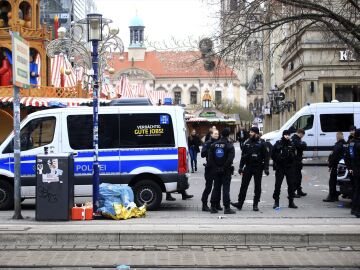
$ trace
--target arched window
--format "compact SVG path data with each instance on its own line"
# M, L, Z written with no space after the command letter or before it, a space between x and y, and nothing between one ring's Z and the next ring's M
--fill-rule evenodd
M32 48L30 48L30 54L29 58L30 68L30 84L33 85L39 85L40 83L39 79L40 77L41 72L40 71L41 65L41 61L40 54L36 49Z
M166 89L162 86L158 86L160 87L157 87L155 91L166 91Z
M10 3L7 1L1 1L0 4L0 27L7 27L11 26L11 20L12 16L11 7Z
M31 26L31 6L28 2L24 1L20 3L19 8L19 21L21 25L30 28Z

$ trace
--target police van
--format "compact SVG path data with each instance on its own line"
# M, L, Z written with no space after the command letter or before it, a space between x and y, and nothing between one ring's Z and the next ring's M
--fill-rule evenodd
M297 129L301 128L305 130L305 135L303 139L307 144L307 148L304 153L304 157L327 157L330 153L336 141L336 133L342 131L346 139L349 135L349 128L353 125L360 127L360 102L340 102L334 101L330 103L315 103L306 105L288 120L280 129L263 135L261 138L273 145L278 140L282 137L282 132L288 129L291 133L295 133Z
M162 193L186 190L189 186L188 181L188 157L187 134L183 108L178 106L109 106L99 108L99 157L100 181L108 183L127 184L131 186L134 192L135 202L139 205L146 203L150 210L158 208L162 200ZM36 155L44 153L44 147L55 153L74 153L75 196L92 196L93 132L93 112L91 107L79 107L76 108L49 109L30 114L21 122L21 195L23 199L35 197L35 181L36 173L35 169ZM10 209L13 205L14 184L13 132L0 146L0 209Z

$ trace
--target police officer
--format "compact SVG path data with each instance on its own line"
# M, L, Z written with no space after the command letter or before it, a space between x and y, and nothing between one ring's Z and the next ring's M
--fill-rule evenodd
M264 141L260 140L259 131L258 127L252 127L250 130L250 137L244 144L241 157L239 169L239 174L242 174L242 182L240 190L238 197L238 202L230 204L240 210L241 210L246 197L247 190L250 182L251 178L254 177L255 188L254 192L253 209L255 211L259 211L258 204L260 200L261 192L261 183L263 171L264 171L266 175L269 175L269 153L266 145Z
M305 142L301 140L305 135L305 130L303 129L298 129L296 133L296 134L293 135L291 139L293 144L295 148L295 156L294 169L294 173L295 179L294 188L297 193L294 197L299 198L302 196L306 196L307 194L302 191L301 182L302 184L302 173L301 171L303 167L303 162L302 164L303 156L303 152L306 148L307 146Z
M354 135L356 130L356 126L352 125L351 127L350 125L349 132L349 136L347 142L347 144L350 144L354 139Z
M325 202L333 202L338 201L338 194L336 190L337 175L338 169L338 164L340 160L344 157L344 144L346 144L343 133L338 131L336 135L337 141L334 146L332 151L328 158L328 165L330 173L329 184L329 193L326 199L322 200Z
M284 177L286 177L288 188L289 208L298 208L294 203L294 184L293 180L294 176L295 149L290 139L290 132L284 129L281 140L277 141L274 146L272 150L272 155L274 170L276 171L275 176L275 189L273 194L273 198L275 201L273 208L279 207L279 199L281 187Z
M220 203L221 191L221 186L223 191L223 196L224 214L235 214L235 211L230 208L230 188L231 176L233 172L234 167L232 166L233 160L235 156L235 150L233 145L228 138L230 134L230 128L225 128L220 135L222 135L221 139L211 145L208 156L208 164L210 173L214 180L214 187L211 196L211 213L218 213L217 207Z
M353 184L354 182L353 191L353 196L352 201L351 214L357 216L355 217L360 218L360 129L356 129L353 141L349 144L345 157L345 162L350 174L353 176Z
M213 186L214 178L213 178L210 170L208 164L208 156L209 150L211 145L219 139L219 131L216 129L212 129L210 133L211 135L210 139L204 143L204 144L201 151L201 157L206 158L207 162L205 165L205 171L204 175L205 181L205 188L203 192L201 200L202 200L202 211L210 212L210 209L207 204L208 198L211 192ZM220 206L219 204L217 207L218 210L223 210Z

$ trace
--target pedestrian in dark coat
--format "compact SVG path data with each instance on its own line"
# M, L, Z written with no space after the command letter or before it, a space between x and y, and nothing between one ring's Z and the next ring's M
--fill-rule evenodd
M193 130L191 134L188 138L188 142L189 152L191 160L191 167L192 171L190 172L194 173L194 170L197 171L197 155L200 151L201 140L200 139L195 130Z
M337 140L333 148L333 150L330 154L328 158L328 165L330 174L329 183L329 193L326 199L322 200L325 202L331 202L338 201L338 194L336 190L336 183L337 179L338 165L340 161L344 156L345 151L344 144L346 144L343 133L341 132L337 132L336 136Z
M305 135L305 130L303 129L298 129L296 133L292 137L292 142L295 148L294 172L295 179L294 182L294 188L297 193L294 197L299 198L302 196L306 196L307 194L302 191L302 174L303 162L302 164L303 157L303 153L306 149L307 145L302 139Z

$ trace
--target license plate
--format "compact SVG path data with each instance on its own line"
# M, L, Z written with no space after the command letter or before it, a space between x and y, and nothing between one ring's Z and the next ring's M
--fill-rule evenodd
M340 186L336 186L336 191L339 192L340 192Z

